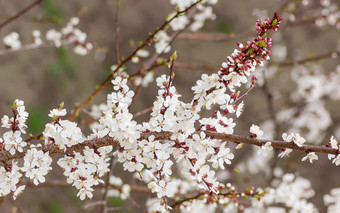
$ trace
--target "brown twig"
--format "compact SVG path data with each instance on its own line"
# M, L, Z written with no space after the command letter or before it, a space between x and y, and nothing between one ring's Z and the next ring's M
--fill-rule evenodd
M152 111L153 107L154 106L147 108L141 111L136 113L136 114L133 115L133 119L134 118L138 117L148 112Z
M252 30L250 31L238 34L217 33L204 33L206 32L193 33L187 32L182 34L178 36L178 39L189 40L209 41L219 41L237 38L248 37L250 37L254 35L254 30Z
M93 98L103 90L104 90L105 86L119 69L123 66L135 56L138 51L148 45L152 40L157 33L162 30L166 28L166 26L176 18L182 14L186 13L187 12L197 5L197 4L201 2L201 0L197 1L187 8L181 11L179 11L171 18L165 21L163 24L147 37L147 38L142 44L138 45L136 49L125 59L121 62L111 74L103 81L99 87L95 89L89 97L74 109L73 113L68 117L68 120L72 120L78 115L81 110L91 102Z
M40 185L35 185L34 183L30 181L24 182L24 185L26 185L26 187L73 187L72 185L67 183L66 181L55 180L51 180L43 183L38 184ZM152 193L150 189L146 187L137 185L130 185L131 189L131 191L136 192L148 193ZM111 184L109 185L110 189L112 189L121 190L121 186ZM101 184L93 186L93 188L102 188L107 187L103 184Z
M283 141L275 140L258 139L240 135L219 133L211 131L204 131L207 136L213 139L218 139L235 143L239 144L240 143L248 144L257 146L261 146L270 141L273 148L281 149L288 148L305 152L314 152L319 153L332 154L336 155L339 154L339 150L331 148L326 146L310 145L304 145L300 147L293 143ZM50 153L50 155L59 154L68 154L74 151L80 151L84 150L86 146L91 147L115 146L119 146L119 141L115 140L108 136L104 136L106 137L94 139L90 139L66 149L66 151L61 150L54 144L47 145L42 148L36 148ZM154 132L142 133L139 140L146 139L151 135L155 135L155 140L167 140L171 141L172 132L163 131L161 132ZM28 148L27 148L21 153L17 153L12 155L7 151L0 151L0 162L6 162L11 160L23 158ZM195 133L199 134L202 131L196 131Z
M270 63L270 65L276 65L280 67L287 67L297 65L305 64L310 62L317 61L325 59L333 58L335 56L339 57L340 53L336 51L330 51L330 52L315 56L310 57L295 61L296 62L290 62L274 63ZM212 71L214 72L220 68L219 66L216 66L208 64L191 63L181 62L176 61L175 65L173 65L177 68L181 68L191 70L207 70ZM160 58L161 60L165 60L164 58Z
M25 8L23 9L13 16L12 16L0 24L0 30L8 24L13 21L17 19L22 15L34 7L39 4L43 1L45 0L38 0L29 5Z
M101 207L101 212L103 213L107 212L107 204L108 194L110 187L110 177L113 170L115 164L114 159L115 158L111 157L110 164L110 169L108 173L106 175L106 179L104 187L104 191L102 201L103 203Z
M305 64L309 62L318 61L323 59L332 58L333 58L335 54L335 56L338 57L340 53L336 51L330 51L330 52L316 56L311 57L300 60L298 60L294 62L286 62L278 64L279 67L285 67L289 66Z
M250 92L257 86L259 85L255 83L252 83L250 87L240 96L236 98L236 100L232 103L235 104L240 100L242 99L250 93L248 92Z
M55 45L51 43L38 44L32 43L23 46L17 49L6 49L0 50L0 56L17 52L29 50L36 49L42 47L51 47ZM74 43L74 40L68 40L70 41L65 41L61 43L61 46L66 46L71 44Z
M120 4L120 0L116 0L116 5L117 5L116 9L115 26L115 44L116 60L117 64L120 64L121 63L120 59L119 42L119 37L120 29L119 24Z
M202 196L206 194L205 192L200 192L202 193L198 193L197 195L183 199L174 203L172 206L171 204L171 208L175 209L178 205L179 206L185 202L198 199Z

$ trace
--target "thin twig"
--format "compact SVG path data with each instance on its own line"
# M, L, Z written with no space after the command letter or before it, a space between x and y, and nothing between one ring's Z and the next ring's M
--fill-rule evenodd
M190 40L209 41L219 41L237 38L247 37L251 37L254 35L253 30L250 31L238 34L216 33L212 33L202 32L196 33L198 32L193 33L187 32L182 34L178 36L178 39L186 40Z
M141 88L141 85L138 85L135 90L134 93L134 95L131 102L130 107L132 104L135 100L137 95Z
M117 64L120 64L121 63L120 59L119 42L119 37L120 29L119 24L120 4L120 0L116 0L116 9L115 26L115 44L116 60Z
M106 177L105 185L105 189L103 195L102 201L104 202L102 206L101 207L101 211L99 211L103 213L107 212L107 204L108 194L110 187L110 177L113 169L115 165L114 161L114 157L111 157L110 164L110 169Z
M242 99L249 94L249 92L253 90L258 84L254 83L252 84L251 84L250 88L249 88L240 96L232 103L235 104L240 100Z
M24 185L29 188L32 187L73 187L73 186L65 181L55 180L48 180L43 183L38 184L40 185L35 185L34 183L30 181L24 182ZM150 189L146 187L137 185L130 185L131 191L134 192L148 193L152 193ZM112 189L121 190L121 186L117 185L110 184L110 189ZM101 189L107 186L103 184L101 184L93 186L93 188L99 188Z
M88 204L87 204L82 208L86 209L100 205L101 205L101 206L105 204L105 201L101 201L103 200L100 201L92 202Z
M336 51L330 51L330 52L323 54L311 57L310 57L303 59L292 62L286 62L278 64L279 67L285 67L289 66L305 64L309 62L318 61L324 59L332 58L335 57L339 57L339 55L340 53Z
M13 53L18 52L29 50L36 49L42 47L50 47L55 46L55 45L51 43L47 43L39 44L32 43L23 46L17 49L10 49L12 48L0 50L0 56ZM69 45L75 42L73 41L75 40L69 40L61 42L61 46L60 47Z
M13 21L17 19L22 15L34 7L39 4L43 1L45 0L38 0L29 5L25 8L20 11L15 15L9 18L2 23L0 25L0 30L8 24Z
M68 117L68 120L72 120L78 115L81 110L91 102L93 98L103 90L104 90L105 86L119 69L123 66L135 56L138 51L148 45L159 31L164 30L169 23L182 14L186 13L187 12L197 5L197 4L201 2L201 0L198 0L198 1L194 3L190 6L182 11L178 11L173 17L165 21L163 24L147 37L147 39L134 50L127 58L123 60L109 76L103 81L99 87L95 89L89 97L74 109L73 113Z
M138 117L148 112L152 111L153 107L154 106L147 108L141 111L136 113L136 114L133 115L133 119L134 118Z
M310 62L319 61L324 59L328 59L335 58L340 56L340 53L336 51L330 51L330 52L315 56L309 57L299 60L293 62L289 62L275 63L270 62L270 65L276 65L280 67L286 67L305 64ZM219 69L221 67L208 64L191 63L183 62L179 62L177 60L174 66L177 68L181 68L191 70L204 70L215 71ZM158 59L166 61L165 60L167 59L161 58Z

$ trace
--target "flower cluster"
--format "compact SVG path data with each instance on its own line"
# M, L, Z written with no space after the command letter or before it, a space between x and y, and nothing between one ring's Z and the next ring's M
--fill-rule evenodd
M112 146L108 146L95 149L91 149L88 147L86 147L82 154L78 152L74 152L58 160L58 165L63 168L64 172L63 174L67 177L67 183L71 184L76 187L79 191L77 195L82 201L87 197L92 198L93 194L92 193L93 189L92 187L101 183L105 182L99 178L103 177L109 170L110 163L108 163L110 158L106 156L112 151Z
M7 150L13 155L18 151L19 152L23 152L23 148L28 144L22 139L21 134L26 134L26 127L27 129L26 121L28 117L28 114L25 109L24 102L20 100L16 99L13 104L12 108L14 116L10 118L6 115L2 118L1 123L2 121L2 127L4 127L11 130L3 134L3 139L0 139L0 140L2 144L5 148Z
M24 165L22 169L21 169L24 173L25 171L25 176L32 180L35 185L45 182L45 177L50 170L52 170L51 164L52 162L52 158L50 157L48 152L45 153L41 150L38 151L36 148L30 148L26 153L24 159Z
M86 41L87 35L76 27L79 23L79 17L72 17L65 27L62 28L60 32L54 29L51 29L46 32L46 40L51 43L56 47L59 47L63 45L73 44L74 46L73 50L75 54L82 55L87 55L93 47L92 43ZM21 42L19 39L19 34L16 32L12 32L3 38L3 43L9 48L13 50L19 50L22 46ZM38 47L44 44L44 43L41 37L41 31L37 30L32 31L33 42L29 47Z
M324 203L327 207L327 212L330 213L336 213L340 207L340 188L335 188L330 191L330 194L327 194L323 196Z
M260 200L256 199L252 199L253 204L252 205L253 207L249 208L252 212L259 211L277 212L286 211L285 208L280 207L274 208L275 204L283 204L284 206L289 208L291 212L299 212L303 213L318 212L314 205L306 200L313 197L315 193L311 186L310 181L306 179L301 177L297 177L293 174L287 173L282 176L278 176L273 183L273 187L269 187L264 190L265 196ZM278 173L282 175L282 171Z
M59 109L55 109L50 112L49 116L53 118L55 120L51 123L49 123L45 125L45 130L43 131L43 135L45 139L45 145L49 144L53 144L52 143L57 145L59 149L66 151L67 147L71 147L79 143L83 142L85 138L83 136L81 130L77 125L75 122L73 122L66 120L61 120L61 116L67 115L66 114L66 110L61 108Z
M333 161L331 162L333 163L337 166L340 165L340 156L339 154L335 155L331 154L328 154L328 159ZM333 135L327 145L332 148L338 150L339 150L340 147L339 146L337 141L334 137Z
M6 167L0 167L0 192L1 196L5 196L11 193L11 192L15 192L13 193L16 194L20 193L18 192L23 190L22 187L17 187L17 185L19 182L22 175L20 168L18 165L18 162L14 161L11 165L6 165Z
M115 186L120 188L118 189L109 189L108 194L108 196L113 197L119 197L123 200L126 200L130 195L131 188L130 185L126 184L123 184L123 182L120 177L110 176L109 182L110 186Z
M50 111L51 122L47 123L41 135L23 139L26 132L27 113L23 101L15 100L12 108L14 117L2 116L2 127L8 129L0 139L2 163L0 167L0 196L6 196L12 193L15 200L26 187L25 178L37 185L45 182L46 176L52 168L52 155L61 154L56 162L62 169L67 182L78 190L77 196L82 200L92 198L95 186L104 186L103 176L110 172L110 162L119 162L124 170L133 173L135 178L146 184L145 190L149 190L155 195L146 202L150 212L165 212L174 209L184 212L212 212L216 211L231 212L317 212L316 207L307 200L315 194L309 181L293 174L285 174L278 168L271 168L275 165L273 147L291 147L282 149L278 156L282 158L289 156L293 149L304 150L306 154L301 161L313 162L318 159L318 149L328 153L329 160L337 166L340 165L340 147L333 135L326 146L306 146L306 139L313 138L331 125L331 119L326 107L325 99L340 99L340 71L325 75L318 67L295 66L290 79L297 84L295 93L284 98L290 98L298 107L286 107L286 100L278 110L272 101L280 96L269 92L266 80L274 75L280 66L303 64L309 59L296 62L284 62L288 52L283 44L275 47L279 54L271 55L272 38L267 37L270 31L278 31L281 20L276 11L272 19L268 18L256 21L256 39L243 43L237 41L237 48L224 61L216 73L202 75L192 88L193 97L184 103L174 84L176 52L167 61L159 58L161 54L170 52L173 40L184 30L196 31L201 28L206 20L215 18L212 7L219 0L169 0L177 9L170 14L163 25L155 31L126 58L111 67L112 72L93 94L98 94L102 89L112 85L114 91L107 95L106 103L91 107L93 112L87 113L94 122L89 125L92 133L86 137L79 125L71 120L94 98L90 97L67 119L63 118L67 113L62 104L57 108ZM271 136L263 140L264 133L259 126L253 124L250 128L248 136L235 135L237 120L242 114L244 107L243 99L254 87L264 85L263 90L267 97L270 119L260 125L265 130L270 129ZM74 17L61 30L49 29L43 41L40 30L32 31L33 41L30 47L38 47L47 44L51 44L56 47L72 44L74 53L85 56L93 47L92 43L86 41L88 35L77 28L80 18ZM149 119L139 123L133 118L141 113L132 114L131 107L140 88L148 86L155 78L158 91L152 107L142 111L143 113L151 111ZM238 192L235 186L223 181L229 180L232 171L247 171L253 174L265 174L267 182L271 182L271 186L264 189L257 189L250 187L242 192ZM338 27L340 14L337 6L328 0L320 0L321 7L320 16L313 19L316 25L323 26L325 22ZM124 184L120 177L110 176L104 194L131 200L130 192L141 187ZM235 169L231 162L235 159L232 143L238 144L235 149L241 149L244 143L255 144L246 155L248 160L239 162ZM13 32L3 39L7 53L23 49L18 33ZM302 4L304 9L310 4L309 0L287 2L281 9L291 11L288 18L292 21L295 17L293 13L301 8L297 4ZM334 189L324 199L330 211L336 211L339 205L339 189ZM141 63L140 69L130 76L126 66L126 62ZM268 66L269 76L260 75L257 66L264 68L271 56L276 64ZM157 79L154 67L169 65L170 75L160 74ZM155 53L146 64L142 63L152 54L144 48L154 42ZM247 82L250 87L242 94L238 89ZM294 132L289 134L283 133L281 141L270 140L277 137L281 132ZM257 10L256 14L262 16L266 12ZM332 52L331 57L336 58L338 52ZM303 21L312 21L304 16ZM182 179L175 178L179 173ZM117 41L117 56L119 50ZM308 132L306 137L304 131Z
M247 41L245 45L239 42L237 43L239 50L235 49L232 55L228 57L226 61L222 63L222 67L220 69L218 73L220 77L223 84L233 91L235 87L239 87L243 83L247 83L247 77L255 70L255 66L258 64L262 67L263 62L260 58L265 60L269 60L270 51L266 48L272 46L271 38L266 38L264 37L269 30L277 31L280 26L281 19L278 15L276 12L271 20L267 18L262 24L260 20L257 21L257 28L256 26L257 35L256 39L251 42Z
M213 13L211 5L215 5L219 0L208 0L197 2L194 0L171 0L170 3L175 6L177 11L169 14L167 20L173 20L168 24L174 32L183 30L189 26L191 31L197 31L204 26L204 22L209 19L211 20L215 19L215 14ZM160 30L154 37L155 45L154 45L157 54L168 53L171 49L170 43L171 39L166 30ZM183 11L190 7L190 6L195 4L195 10L190 14L178 14L178 11Z
M15 50L19 49L21 46L21 41L19 39L19 34L17 32L13 32L9 34L3 38L3 42L6 46L7 47L12 49Z

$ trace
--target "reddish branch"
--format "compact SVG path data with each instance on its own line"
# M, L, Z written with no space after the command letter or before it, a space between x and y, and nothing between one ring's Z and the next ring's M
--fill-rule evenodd
M9 18L0 24L0 30L5 26L11 22L17 19L22 15L34 7L39 4L43 1L45 0L38 0L29 5L25 8L20 11L15 15Z
M298 150L306 152L314 152L319 153L332 154L336 155L340 153L338 150L326 146L308 145L304 145L300 147L295 144L291 142L288 142L276 140L271 140L251 138L244 136L232 134L227 134L219 133L211 131L204 131L208 137L214 139L218 139L235 143L239 144L240 143L249 144L258 146L262 146L267 142L271 142L272 147L279 149L289 148L294 150ZM105 138L87 140L81 143L76 145L69 148L65 151L61 150L54 144L48 145L43 147L42 149L44 152L48 152L52 155L57 154L66 154L70 153L74 151L80 151L84 150L86 146L93 148L97 148L105 146L119 146L119 142L108 136L103 137ZM154 135L156 140L171 140L172 132L150 132L148 133L142 133L140 139L147 139L150 135ZM11 155L8 151L0 151L0 161L5 162L11 160L23 158L27 149L22 153L16 153L15 155ZM197 131L196 133L200 133L202 131Z
M293 62L285 62L277 65L280 67L285 67L289 66L305 64L309 62L317 61L330 58L338 57L340 53L336 51L330 51L330 52L316 56L307 58Z
M321 61L320 60L333 58L338 57L340 56L340 53L337 51L330 51L330 52L306 58L292 62L287 62L277 63L268 62L271 64L276 65L280 67L287 67L297 65L308 64L306 63L312 62ZM177 68L181 68L191 70L208 70L214 72L219 69L219 66L218 66L207 64L192 63L180 62L176 61L175 65L173 65ZM159 59L166 61L166 59L162 58Z
M93 98L103 90L105 89L105 85L109 82L116 72L134 57L138 51L151 43L155 35L160 31L165 29L171 21L178 17L182 14L186 13L202 1L199 0L184 10L180 11L177 12L172 18L168 19L156 30L148 36L146 40L135 49L127 58L123 60L109 76L102 82L100 86L96 88L88 98L75 108L73 112L68 118L68 120L72 120L77 116L78 116L79 112L91 102Z
M249 37L254 35L254 31L252 29L251 31L243 33L238 34L216 33L210 33L202 32L196 33L198 32L193 33L187 32L182 34L178 36L179 39L190 40L210 41L217 41L230 39L237 38L245 37Z

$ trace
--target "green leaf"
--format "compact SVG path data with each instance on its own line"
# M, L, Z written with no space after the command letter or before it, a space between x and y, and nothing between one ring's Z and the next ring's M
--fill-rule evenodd
M124 206L126 205L124 200L123 200L118 197L109 197L108 202L109 206L117 207L118 206ZM121 213L127 213L130 211L126 210L118 210L114 212Z
M259 44L260 47L266 47L265 41L263 39Z
M29 130L29 132L33 133L33 135L37 135L41 133L44 129L45 124L48 122L50 121L48 120L46 112L48 110L38 107L36 107L28 110L29 116L27 122Z
M276 19L273 20L271 25L274 26L277 24L278 20Z
M56 5L54 0L46 0L42 2L42 7L44 11L46 16L54 22L59 25L62 25L64 21L63 16L64 15L62 10Z
M44 211L52 213L60 213L64 212L63 208L60 202L56 200L52 200L48 202L42 204L43 211Z
M230 24L226 23L221 23L218 28L219 30L219 32L230 34L233 34L234 32L234 30Z
M12 107L12 109L16 109L17 107L17 103L18 102L14 101Z

